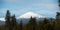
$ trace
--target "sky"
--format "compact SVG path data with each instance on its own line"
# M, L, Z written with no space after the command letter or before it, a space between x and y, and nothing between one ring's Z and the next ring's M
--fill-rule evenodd
M12 15L15 14L16 16L17 17L26 13L27 12L33 12L44 15L44 16L51 17L55 17L56 16L56 12L57 12L59 8L58 5L58 0L0 0L0 18L3 17L5 17L7 9L8 11L9 9Z

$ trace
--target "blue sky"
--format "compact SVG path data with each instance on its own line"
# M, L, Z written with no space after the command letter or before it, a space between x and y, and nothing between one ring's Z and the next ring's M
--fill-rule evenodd
M55 17L56 13L58 10L58 0L0 0L0 17L5 17L6 11L9 10L10 10L11 14L15 14L16 16L17 17L27 12L31 12L31 11L36 13L41 14L48 17Z

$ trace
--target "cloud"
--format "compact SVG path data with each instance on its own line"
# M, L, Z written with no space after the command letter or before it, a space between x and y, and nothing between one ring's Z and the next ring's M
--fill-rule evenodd
M58 2L56 0L2 0L8 4L9 4L8 6L6 4L5 9L4 8L2 10L0 10L0 13L4 13L4 15L7 9L9 9L11 11L12 14L20 15L22 14L29 11L33 11L33 12L35 11L38 12L39 11L39 13L41 13L41 14L47 14L50 15L53 14L52 16L54 15L55 12L53 10L58 10L58 4L56 4L55 2ZM16 3L16 7L14 3ZM12 3L10 4L10 3ZM25 4L25 3L27 3ZM41 10L43 10L41 11ZM49 10L47 11L47 10ZM12 4L13 4L13 5ZM11 5L12 5L12 6ZM7 7L7 8L6 7ZM10 8L10 9L9 8ZM40 10L40 11L39 11ZM51 10L51 11L50 11Z
M44 7L45 8L48 10L58 10L58 4L42 4L44 3L40 4L41 3L37 4L32 4L32 6Z

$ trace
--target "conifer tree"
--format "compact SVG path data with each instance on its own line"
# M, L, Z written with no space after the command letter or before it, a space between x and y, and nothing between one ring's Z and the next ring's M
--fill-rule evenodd
M40 21L37 26L38 26L37 29L39 30L43 30L43 26L44 26L42 21Z
M10 22L11 16L9 11L8 9L6 15L5 20L6 20L5 24L5 28L6 30L10 30Z
M4 23L9 24L10 24L10 18L11 16L9 10L7 10L6 17L5 18L6 22Z
M20 26L20 30L24 29L23 28L23 23L21 19Z
M50 18L50 23L52 27L53 25L53 20L54 19Z
M36 18L32 18L31 16L29 23L29 29L32 30L36 30Z
M11 28L16 29L17 28L17 24L15 15L14 14L11 18Z
M48 23L48 21L45 17L43 23L46 24Z
M59 8L60 8L60 0L58 2L59 3ZM59 10L60 10L60 9Z
M14 14L11 18L11 23L13 26L13 27L17 25L16 18Z
M60 12L57 12L56 19L55 28L56 30L60 30Z
M54 19L50 18L49 24L46 26L48 26L48 30L54 30L54 25L52 20Z
M47 28L48 24L48 21L45 17L42 25L42 28L43 30L47 30L48 26Z
M1 26L0 25L0 30L1 30Z
M21 19L19 26L19 29L17 30L23 30L23 23Z

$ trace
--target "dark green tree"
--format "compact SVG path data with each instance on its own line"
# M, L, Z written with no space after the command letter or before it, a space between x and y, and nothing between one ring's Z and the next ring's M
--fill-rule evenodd
M47 26L48 26L48 30L54 30L54 26L55 26L53 23L53 18L50 18L49 23Z
M15 29L16 30L17 28L17 24L15 15L14 14L11 18L11 28Z
M29 30L36 30L36 18L32 18L31 16L29 23Z
M6 20L5 24L5 28L6 30L10 30L10 24L11 16L9 11L8 9L6 15L5 20Z
M37 30L43 30L43 26L44 26L42 21L40 21L37 25Z
M60 8L60 0L58 0L58 3L59 3L59 8ZM59 10L60 10L60 9Z
M19 26L18 25L18 30L23 30L23 23L21 19Z
M42 23L42 28L43 30L47 30L48 26L47 28L48 24L48 22L47 18L44 18L43 25Z
M1 30L1 26L0 25L0 30Z
M10 14L9 10L7 10L6 17L5 18L6 22L4 23L9 24L10 24L11 15Z
M57 12L56 19L55 26L55 30L60 30L60 12Z
M11 18L11 23L13 27L17 25L16 18L14 14Z
M45 17L43 23L46 24L48 23L48 21Z

